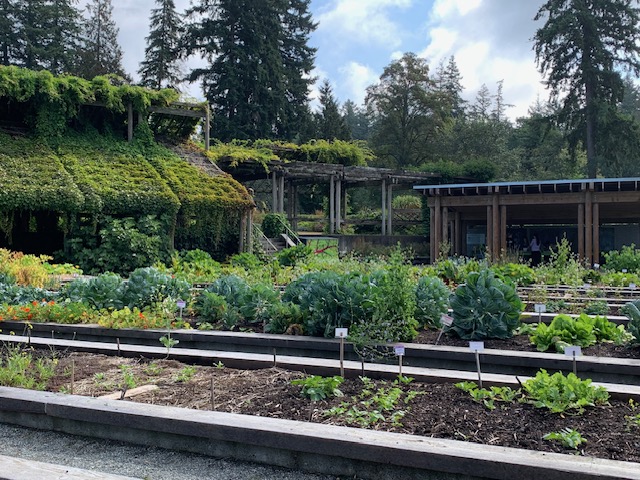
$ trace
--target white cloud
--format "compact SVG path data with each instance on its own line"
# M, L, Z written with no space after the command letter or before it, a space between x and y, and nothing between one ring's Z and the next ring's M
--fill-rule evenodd
M354 61L353 60L339 69L343 81L341 85L341 90L346 91L344 97L349 98L358 104L363 103L366 93L366 87L378 82L379 76L374 70L367 66Z
M375 43L380 45L396 47L400 46L403 33L401 25L391 20L389 13L390 9L407 8L412 5L413 0L332 0L329 7L322 8L316 18L319 24L318 29L320 33L324 31L331 32L332 37L341 37L350 42L356 42L366 44Z
M481 6L482 0L436 0L432 10L432 14L434 18L445 18L449 16L457 14L460 15L465 15Z

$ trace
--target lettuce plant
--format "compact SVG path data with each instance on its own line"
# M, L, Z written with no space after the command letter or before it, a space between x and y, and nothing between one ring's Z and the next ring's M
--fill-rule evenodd
M484 269L480 272L473 272L468 275L465 284L460 285L450 299L450 304L453 311L453 324L445 331L454 331L461 339L472 340L479 340L491 338L510 338L520 323L519 319L523 308L523 304L516 292L515 288L496 277L490 269Z

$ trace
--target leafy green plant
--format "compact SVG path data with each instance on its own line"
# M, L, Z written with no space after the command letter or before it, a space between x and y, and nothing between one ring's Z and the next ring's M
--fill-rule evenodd
M571 372L566 376L559 372L550 376L546 370L542 369L534 377L524 382L522 387L527 397L527 402L532 404L537 408L545 408L554 413L561 413L569 411L577 411L580 415L587 406L605 405L608 401L609 395L605 388L593 386L590 379L582 380Z
M535 283L536 279L536 274L534 269L528 265L517 263L507 263L493 266L492 269L504 279L510 281L516 285L525 286Z
M640 300L635 300L626 304L622 307L621 312L629 318L629 321L627 327L628 331L634 338L633 343L638 344L640 343Z
M176 382L182 383L186 383L190 381L198 370L195 366L185 366L180 370L176 376Z
M609 312L609 306L606 300L596 300L594 301L587 302L584 308L584 313L591 315L607 315Z
M286 233L287 228L291 228L289 223L285 215L280 213L269 213L264 216L262 223L262 230L265 236L269 238L275 238L279 237L282 233Z
M523 309L523 305L513 286L507 284L495 276L491 270L483 269L480 273L473 272L468 275L465 284L460 285L450 299L450 304L453 311L453 324L445 331L454 331L461 339L474 340L480 340L490 338L508 338L512 336L515 329L519 324L520 315Z
M303 379L298 379L291 382L292 385L299 385L302 387L301 391L301 395L313 401L323 400L329 397L339 397L343 395L341 391L337 388L344 382L344 378L337 376L329 377L315 376L311 376Z
M302 313L299 306L290 302L278 302L270 305L267 312L268 321L265 327L265 332L277 334L292 333L296 330L293 326L298 325L302 331L301 325L302 319Z
M195 311L203 320L210 322L218 322L222 320L224 313L229 307L224 296L218 294L210 291L202 291L198 297L195 304Z
M576 449L581 445L587 442L587 440L577 430L569 428L565 428L557 432L551 432L543 436L543 440L559 441L563 447L567 448Z
M559 352L563 352L565 347L573 345L587 347L602 341L610 341L620 345L631 338L622 325L618 326L601 316L591 317L583 313L578 317L574 318L564 314L560 314L555 317L549 325L542 323L538 324L534 332L530 337L530 341L535 345L539 351L546 351L552 347Z
M440 317L448 312L450 291L443 281L436 277L423 276L419 279L416 288L416 304L415 317L420 327L424 327L437 328L441 327Z
M312 248L302 243L292 247L286 248L277 253L276 258L281 266L294 266L299 263L303 262L310 258L313 253Z
M123 394L126 390L134 389L137 385L137 381L135 375L131 366L127 365L120 365L119 368L121 372L122 377L122 381L121 381L119 386L123 390Z
M131 308L136 307L140 308L161 302L168 298L175 299L189 299L191 286L188 282L175 278L168 274L164 273L153 267L148 267L144 268L138 268L131 273L124 289L123 303Z
M21 347L8 346L4 345L0 358L0 385L14 387L38 390L45 390L48 381L54 374L55 368L57 361L42 358L36 359L30 351Z
M608 271L621 272L624 268L629 272L636 273L640 273L640 249L637 249L635 244L623 246L620 251L614 250L604 253L603 255L605 262L604 268Z
M478 403L481 403L490 410L496 409L495 401L499 401L500 402L511 403L521 394L521 390L514 390L510 387L506 386L502 387L495 386L491 386L490 389L478 388L478 385L474 382L460 382L455 384L456 387L470 394L474 401Z
M543 283L552 285L556 284L579 285L583 283L583 277L586 270L582 265L578 255L573 252L571 245L567 238L563 237L554 247L550 247L551 254L548 263L537 267L537 271L538 277Z
M62 295L74 302L84 302L97 309L121 309L124 305L124 292L125 286L124 282L120 276L114 273L105 273L89 280L81 279L76 279L69 283L63 290Z
M97 314L92 308L83 303L73 302L62 302L58 303L52 300L47 302L39 301L34 300L30 303L18 306L0 305L0 319L5 319L32 322L51 322L65 324L91 323L95 321Z

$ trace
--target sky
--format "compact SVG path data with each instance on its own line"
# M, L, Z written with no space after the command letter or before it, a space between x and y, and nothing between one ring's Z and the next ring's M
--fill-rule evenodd
M462 75L465 99L472 101L481 85L485 84L494 95L498 81L504 80L503 93L505 102L512 105L506 113L513 120L524 115L537 98L546 99L547 95L536 67L531 38L542 24L532 19L545 0L311 0L311 12L318 26L309 43L317 49L314 76L318 78L318 83L327 78L340 104L349 99L359 104L363 102L367 87L377 82L385 66L406 52L413 52L425 58L434 72L441 61L446 61L453 55ZM144 57L150 12L156 0L112 0L114 18L119 28L119 41L124 53L124 68L136 78L140 62ZM203 98L199 87L194 84L186 92L193 97ZM192 0L174 0L178 11L184 11ZM191 59L184 66L187 70L198 63L199 59ZM310 96L317 96L316 86ZM80 0L81 8L87 0Z

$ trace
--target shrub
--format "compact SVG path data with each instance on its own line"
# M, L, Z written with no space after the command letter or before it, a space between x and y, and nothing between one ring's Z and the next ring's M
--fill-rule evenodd
M264 216L262 223L262 230L265 236L269 238L274 238L279 237L283 233L287 232L287 227L290 228L290 225L285 215L278 213L269 213Z
M450 291L443 281L436 277L423 276L418 282L416 289L416 304L415 317L420 327L440 328L442 326L440 319L442 315L447 313L449 304Z
M239 254L236 254L230 257L229 262L233 266L241 267L247 270L257 269L262 263L258 257L252 253L244 252Z
M626 304L622 307L621 312L629 318L629 322L627 327L629 332L635 339L633 342L640 345L640 300L636 300Z
M604 268L609 271L621 272L624 268L629 272L636 273L640 273L640 250L636 248L635 244L630 244L632 245L623 246L620 251L613 250L603 254L605 261Z
M140 308L161 302L167 298L176 299L189 300L191 295L190 293L191 285L186 281L174 278L170 275L161 272L154 267L138 268L131 273L124 289L123 304L132 308L136 306Z
M478 273L472 273L468 275L466 283L459 286L451 297L450 304L453 311L453 323L446 331L454 331L460 338L468 340L480 340L490 338L508 338L512 336L515 329L519 324L520 315L523 309L523 305L514 287L505 283L496 277L491 270L485 269Z
M268 321L265 327L265 332L274 334L295 333L304 333L301 326L302 318L302 313L299 306L290 302L278 302L270 305L267 310ZM296 325L300 328L295 328Z
M65 286L62 290L62 295L74 302L83 302L97 309L121 309L124 305L124 294L125 286L124 282L120 276L114 273L104 273L95 278L87 280L83 279L76 279Z
M311 247L301 243L296 246L284 249L277 254L276 257L281 266L295 266L298 262L303 262L311 257L313 253L313 251Z

